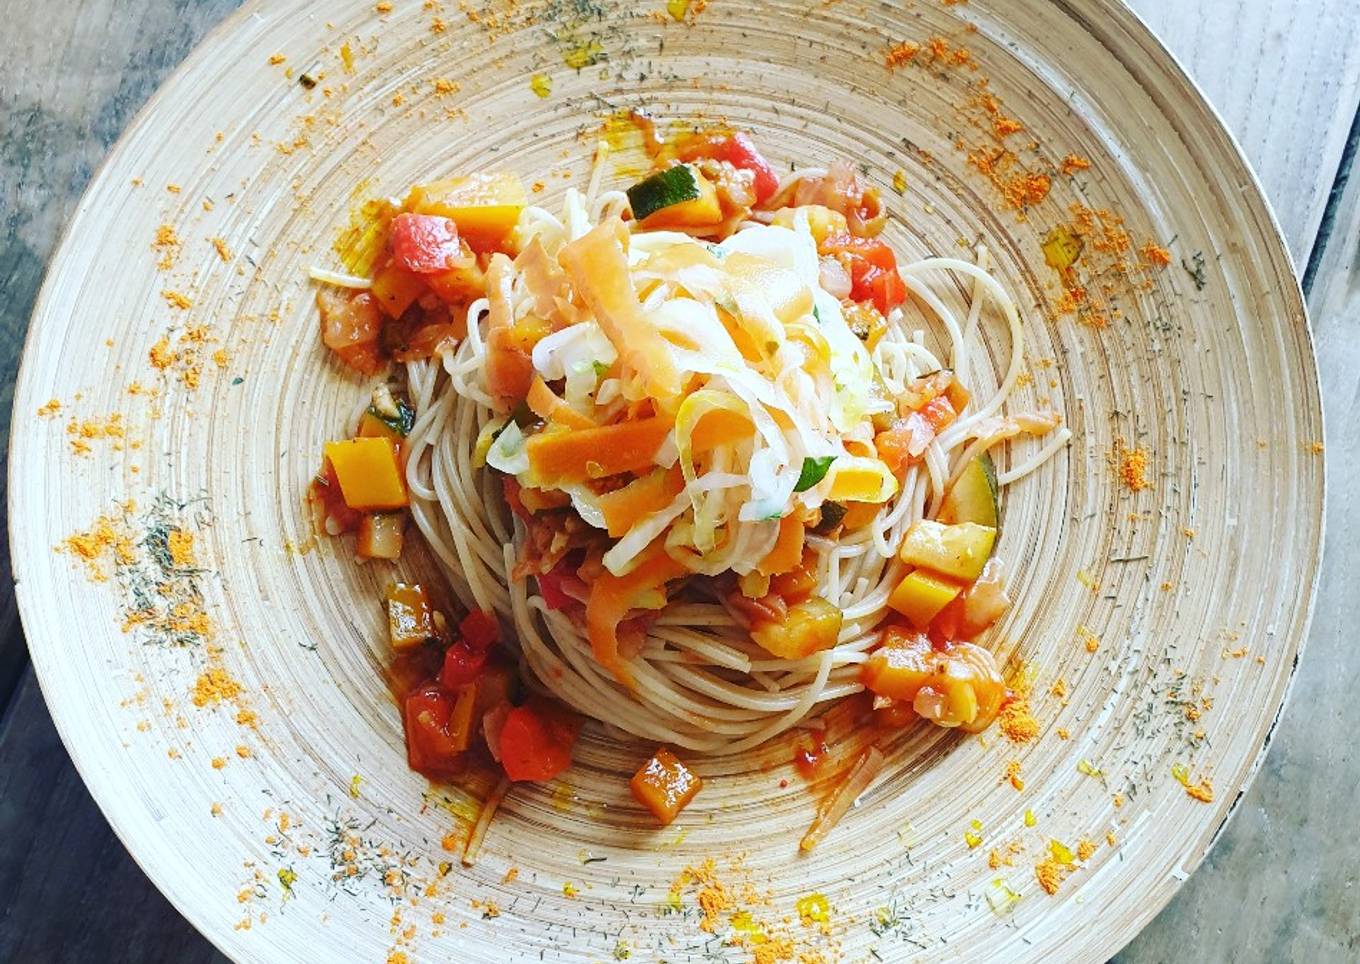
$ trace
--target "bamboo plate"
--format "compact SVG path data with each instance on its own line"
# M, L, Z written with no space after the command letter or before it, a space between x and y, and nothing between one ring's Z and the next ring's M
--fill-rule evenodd
M605 1L447 4L250 2L202 45L134 122L81 202L37 306L19 384L11 457L10 516L18 595L35 665L63 740L107 817L149 876L203 933L235 960L583 960L864 959L1104 960L1149 921L1206 853L1253 774L1281 710L1306 633L1323 530L1322 420L1308 327L1290 262L1256 182L1224 128L1174 62L1127 9L1112 1L714 3L706 9ZM664 117L723 117L748 128L780 163L852 155L885 190L896 246L914 257L985 239L1028 321L1028 399L1057 405L1076 435L1068 450L1007 494L1003 540L1017 603L990 643L1034 676L1032 707L1042 732L1029 744L912 729L890 746L891 769L810 859L795 854L815 801L791 768L787 741L731 760L697 761L708 786L674 827L657 832L630 801L624 781L646 749L590 732L564 781L512 791L473 870L456 866L478 789L432 788L405 767L399 718L381 681L385 642L377 596L390 571L355 565L341 542L312 543L300 499L324 438L335 437L365 389L325 359L305 269L334 262L330 246L358 201L437 175L497 165L542 183L545 204L582 179L603 117L641 103ZM1090 293L1113 280L1119 316L1097 329L1057 310L1063 290L1039 243L1079 202L1122 215L1134 251L1085 253ZM1049 195L1018 215L966 155L985 143L981 78L1025 132L1007 137L1026 169L1054 171ZM1083 837L1098 846L1047 895L1034 872L1054 839L1075 850ZM734 905L705 924L695 892L715 881L672 885L706 857ZM1134 492L1119 481L1120 443L1148 452L1150 487ZM889 70L886 48L935 36L948 43ZM817 892L830 903L825 927L800 923L796 901ZM1157 271L1133 253L1149 239L1169 246L1172 264ZM998 331L974 384L993 383L1006 336ZM1172 770L1194 789L1211 780L1213 802L1194 800ZM1058 171L1069 152L1091 167ZM1016 760L1023 791L1004 777ZM403 567L431 571L418 552Z

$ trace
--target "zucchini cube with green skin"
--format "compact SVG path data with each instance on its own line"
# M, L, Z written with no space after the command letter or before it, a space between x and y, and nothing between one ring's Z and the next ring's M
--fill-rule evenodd
M649 228L678 227L698 227L717 223L721 218L721 211L714 186L692 165L682 164L657 172L626 190L635 220Z
M967 582L976 580L991 554L997 529L970 522L949 525L932 520L919 520L908 531L898 555L904 562L949 577Z
M938 515L939 522L956 523L971 522L994 528L998 526L999 514L995 469L989 456L984 453L968 463L945 497Z

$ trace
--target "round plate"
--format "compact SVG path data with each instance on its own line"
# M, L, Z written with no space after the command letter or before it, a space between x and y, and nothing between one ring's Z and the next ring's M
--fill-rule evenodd
M638 959L663 960L967 958L1102 961L1134 935L1202 859L1252 775L1283 704L1306 631L1321 540L1323 491L1319 394L1300 292L1264 199L1228 134L1166 52L1118 2L994 2L625 3L615 0L463 4L249 2L197 50L132 125L81 202L36 308L15 403L9 510L20 606L35 665L62 738L103 811L148 875L212 942L236 960ZM651 747L615 741L592 726L566 779L509 793L474 869L456 858L482 787L432 787L405 767L400 719L381 678L387 658L378 592L392 570L355 564L344 541L312 540L301 499L324 439L341 436L366 388L331 364L318 340L308 265L337 266L331 247L358 202L443 174L496 167L518 171L547 206L585 178L598 136L627 140L616 112L641 105L661 117L724 119L747 129L780 165L851 156L884 191L893 243L908 257L957 252L982 239L1026 316L1026 379L1015 405L1056 406L1075 433L1072 445L1006 494L1003 540L1016 605L988 641L1030 685L1037 738L1016 744L996 729L977 739L916 727L888 742L889 770L810 857L796 853L819 793L793 772L789 739L736 758L692 760L707 786L675 825L658 831L630 800L625 779ZM1045 263L1044 238L1084 237L1082 257L1065 276ZM988 352L969 378L984 387L1008 349L1004 330L988 319ZM796 901L819 892L830 906L825 921L801 922ZM637 162L623 143L605 175L621 182ZM400 568L411 576L435 570L418 550Z

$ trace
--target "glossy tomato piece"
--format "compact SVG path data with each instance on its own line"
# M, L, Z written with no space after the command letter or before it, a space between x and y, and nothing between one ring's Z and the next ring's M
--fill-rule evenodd
M471 610L460 623L459 631L463 641L475 652L485 652L499 641L500 633L500 624L493 614L481 610Z
M905 301L907 292L897 268L895 255L887 244L879 239L856 236L847 232L838 232L825 238L819 248L819 254L833 256L845 266L852 278L851 299L857 302L872 301L877 309L885 315L893 308Z
M427 685L411 692L404 700L404 716L409 766L418 772L435 775L447 773L455 769L461 754L460 741L451 724L457 698L434 685Z
M535 701L514 709L507 715L499 734L499 747L502 764L508 777L515 781L546 781L558 775L570 765L574 746L579 730L579 721L566 710L545 701Z
M465 641L459 640L448 647L440 673L440 684L447 689L451 689L474 682L480 676L486 665L488 657L486 651L475 649Z
M757 203L763 203L776 193L780 181L773 167L759 152L750 136L743 132L738 132L726 139L719 148L718 157L730 163L736 168L752 172L754 176L754 188Z
M393 219L390 231L390 243L395 263L409 271L419 274L433 274L448 271L460 258L462 253L456 225L450 218L436 215L403 213Z

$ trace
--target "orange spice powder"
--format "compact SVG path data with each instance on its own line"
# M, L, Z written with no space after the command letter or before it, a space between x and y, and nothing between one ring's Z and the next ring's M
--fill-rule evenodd
M1146 449L1139 447L1128 449L1121 444L1117 444L1116 451L1119 458L1118 473L1121 482L1126 489L1132 492L1142 491L1153 487L1153 482L1147 477L1150 464L1150 456Z
M888 48L884 58L885 66L890 70L911 62L921 50L921 44L909 41L903 41Z

